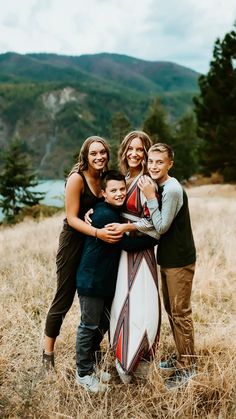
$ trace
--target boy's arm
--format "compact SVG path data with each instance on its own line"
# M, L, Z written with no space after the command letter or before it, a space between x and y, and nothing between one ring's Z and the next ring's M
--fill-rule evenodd
M153 238L157 240L160 238L160 234L156 231L152 221L145 218L140 218L136 216L128 214L124 214L126 215L124 216L130 220L128 223L115 223L115 222L105 225L105 227L112 231L117 231L122 233L138 231Z
M169 190L165 191L165 188L162 195L162 204L161 211L159 210L159 206L157 198L154 198L147 201L147 204L153 224L155 228L159 234L164 234L168 230L176 215L181 206L180 203L183 199L182 195L180 195L179 191L175 190Z
M158 240L160 237L160 235L156 230L151 219L149 219L142 217L139 221L135 221L133 224L133 225L136 229L137 230L146 235L148 235Z
M137 250L141 250L153 247L158 244L157 240L151 237L146 235L137 237L131 237L125 234L120 241L116 244L120 249L128 251ZM105 223L121 223L121 217L119 212L115 211L110 208L106 208L102 210L100 209L98 210L95 209L93 217L93 225L99 228L103 227Z
M137 251L146 249L151 248L157 245L158 244L158 240L146 235L134 237L131 237L125 234L121 240L118 244L118 245L122 250L129 251Z

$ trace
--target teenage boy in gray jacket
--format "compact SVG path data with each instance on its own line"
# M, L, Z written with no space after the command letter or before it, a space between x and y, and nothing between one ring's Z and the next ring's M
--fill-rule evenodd
M167 174L173 164L174 156L173 151L169 145L162 143L157 143L148 150L148 171L150 176L143 176L139 182L139 186L147 199L147 204L154 227L161 236L157 250L157 263L160 265L164 306L167 313L178 353L169 359L161 361L160 369L174 371L166 381L166 386L170 389L180 386L187 382L195 373L194 340L194 334L191 305L191 297L192 283L195 269L196 253L190 220L187 195L178 181ZM160 199L158 203L156 196L157 186Z

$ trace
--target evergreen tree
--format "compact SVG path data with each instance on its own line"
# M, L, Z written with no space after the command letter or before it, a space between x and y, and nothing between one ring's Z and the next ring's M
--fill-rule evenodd
M6 221L10 223L15 221L16 217L20 212L23 206L32 206L38 204L39 202L46 194L38 192L33 192L30 188L35 187L38 183L36 175L32 168L28 154L26 154L27 148L25 143L18 139L13 139L10 143L8 148L2 156L3 162L3 169L0 175L0 205L5 216Z
M126 135L132 130L132 126L131 123L126 115L122 112L117 112L112 115L112 116L110 128L110 136L111 160L109 166L109 167L114 168L116 168L117 164L117 155L119 147L120 144Z
M194 98L195 108L199 128L198 133L202 140L202 146L200 152L200 158L203 171L206 175L218 170L224 177L225 181L236 181L236 167L235 163L236 145L236 70L235 66L236 54L236 31L234 30L225 35L224 40L217 39L214 46L213 59L210 64L210 69L206 76L202 75L199 79L200 95Z
M155 99L151 105L148 112L143 124L143 131L150 135L154 143L160 142L167 143L171 144L172 140L171 130L167 122L167 117L166 113L159 100L160 99Z
M175 159L174 165L170 173L174 176L179 180L187 180L192 175L198 171L198 155L199 139L197 135L197 126L195 116L191 113L186 114L176 123L174 137L172 145L174 150L175 155Z

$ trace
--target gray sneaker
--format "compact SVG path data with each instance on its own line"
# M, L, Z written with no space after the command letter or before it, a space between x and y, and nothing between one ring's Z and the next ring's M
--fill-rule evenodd
M170 358L161 360L159 364L160 369L163 370L167 371L170 370L174 370L176 368L177 356L178 355L173 354Z
M179 370L177 368L176 371L169 377L165 380L165 384L168 390L170 390L178 388L183 386L188 383L188 381L194 377L197 373L197 370L194 368L190 368L188 369Z
M79 376L78 372L76 370L76 382L87 390L92 393L101 393L105 392L108 388L107 386L101 383L95 375L96 374L87 375L83 377Z

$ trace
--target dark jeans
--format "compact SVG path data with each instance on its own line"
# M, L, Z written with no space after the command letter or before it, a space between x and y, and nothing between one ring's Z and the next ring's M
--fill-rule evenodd
M95 353L100 350L100 344L104 335L109 328L110 317L110 313L112 298L106 298L106 299L95 297L79 296L80 301L81 317L80 325L78 326L76 344L76 360L78 375L83 376L88 375L92 373L95 365Z

